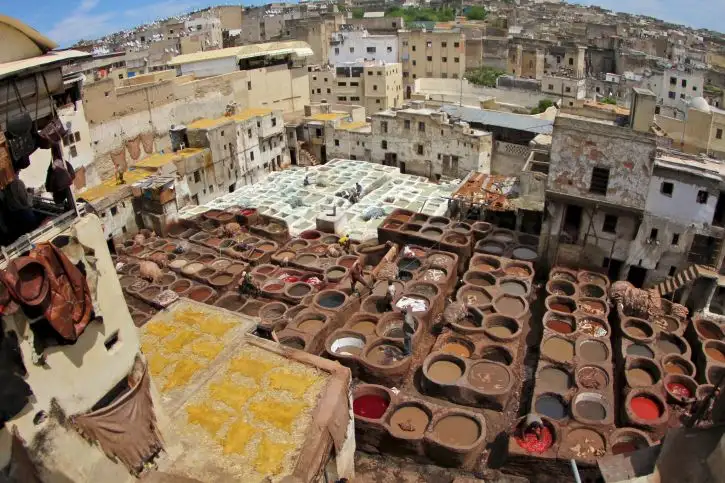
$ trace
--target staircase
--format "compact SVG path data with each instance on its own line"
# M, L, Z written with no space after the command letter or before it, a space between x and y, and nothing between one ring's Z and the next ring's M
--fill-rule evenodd
M300 147L298 157L298 166L314 166L318 164L318 162L314 156L308 151Z
M711 269L713 268L702 265L693 264L671 277L667 277L667 279L654 287L653 288L662 298L693 282L698 278L702 277L713 278L717 278L717 273Z

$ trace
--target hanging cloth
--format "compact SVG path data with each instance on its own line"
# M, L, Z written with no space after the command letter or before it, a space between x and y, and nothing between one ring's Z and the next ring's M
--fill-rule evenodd
M141 133L140 137L144 152L147 154L150 154L154 152L154 142L155 136L153 131L149 132Z
M0 132L0 190L4 189L9 183L15 179L15 170L14 170L10 153L4 133Z
M12 160L15 162L20 161L25 165L25 158L27 158L35 151L36 147L35 139L33 135L33 129L34 123L23 101L15 80L8 82L6 96L9 104L10 94L10 86L12 86L21 111L10 116L10 108L6 113L6 136ZM37 92L37 79L36 81L36 94ZM18 170L17 165L14 169Z
M138 135L131 139L126 142L126 147L128 151L131 158L136 161L140 158L141 150L140 144L141 140L140 135Z
M42 77L44 86L47 93L51 111L51 116L49 121L38 133L39 137L51 143L59 143L67 134L67 130L60 119L56 110L55 102L50 92L45 75L43 72Z
M113 164L118 167L118 170L122 172L126 170L127 166L126 157L126 150L124 145L121 148L114 152L113 151L110 153L111 159Z
M130 390L108 406L98 410L70 417L70 421L84 438L92 442L97 442L108 457L120 461L134 474L138 474L146 461L164 447L156 420L151 396L147 366L144 364L142 377Z

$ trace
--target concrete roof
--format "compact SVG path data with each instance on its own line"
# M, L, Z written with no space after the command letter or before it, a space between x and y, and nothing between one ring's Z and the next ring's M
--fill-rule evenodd
M26 71L43 70L38 68L55 64L65 64L80 58L92 57L91 55L85 52L74 50L67 50L63 51L50 51L43 55L15 61L0 64L0 79L14 75L20 74Z
M472 107L449 105L443 105L440 110L447 113L451 118L456 118L466 122L482 124L501 127L539 134L551 134L553 131L553 121L538 118L531 116L498 111L480 109Z
M237 60L255 57L294 54L298 57L305 57L312 56L313 52L309 45L305 42L299 41L286 41L282 42L273 42L247 45L239 47L233 47L222 49L195 53L176 56L169 61L167 65L177 65L233 57Z

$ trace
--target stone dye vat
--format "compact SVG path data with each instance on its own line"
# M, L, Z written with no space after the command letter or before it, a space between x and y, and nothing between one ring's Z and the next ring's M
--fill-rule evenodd
M400 393L395 394L387 387L368 384L359 384L353 393L353 406L356 423L356 440L359 448L396 455L414 455L427 458L439 465L471 469L484 448L486 439L486 423L482 416L471 411L447 408Z

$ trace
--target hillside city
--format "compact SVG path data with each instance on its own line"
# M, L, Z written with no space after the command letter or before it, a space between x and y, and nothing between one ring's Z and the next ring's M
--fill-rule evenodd
M242 482L327 483L720 482L725 465L725 34L643 16L551 0L466 1L311 0L258 6L213 5L64 47L20 19L0 14L0 347L3 400L0 434L0 482Z

